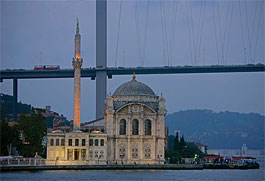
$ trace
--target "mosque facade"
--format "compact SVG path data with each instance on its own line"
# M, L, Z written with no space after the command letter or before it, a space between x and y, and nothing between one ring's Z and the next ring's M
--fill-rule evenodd
M77 29L75 39L75 57L73 61L73 66L75 71L74 90L74 129L71 133L57 132L47 134L47 155L46 164L66 165L101 164L164 164L165 134L165 117L166 113L165 104L165 100L162 96L157 96L149 86L137 80L134 73L132 80L122 84L115 90L114 94L110 96L105 100L104 122L104 132L96 131L90 133L80 131L80 71L82 63L80 56L80 43L81 37L79 33L79 26L77 22Z

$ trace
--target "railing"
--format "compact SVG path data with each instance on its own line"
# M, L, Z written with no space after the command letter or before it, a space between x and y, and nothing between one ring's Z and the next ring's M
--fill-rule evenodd
M21 159L10 159L0 160L0 165L20 166L27 165L33 166L40 165L45 165L45 159L41 159L29 158L25 158Z

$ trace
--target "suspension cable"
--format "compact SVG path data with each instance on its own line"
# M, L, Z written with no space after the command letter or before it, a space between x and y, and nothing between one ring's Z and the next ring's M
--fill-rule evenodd
M221 64L223 64L224 60L223 53L224 41L223 43L222 29L221 22L220 13L220 9L218 0L216 1L217 7L217 12L218 18L219 22L218 20L219 24L219 30L220 28L219 32L221 45L220 44L221 50ZM226 26L225 24L225 28L226 30Z
M231 8L230 20L229 29L227 42L226 51L225 60L224 65L225 63L226 65L228 52L229 48L228 50L230 40L230 36L232 23L233 14L234 6L234 2L232 2L232 8L231 6L232 10Z
M255 11L253 23L251 36L250 43L250 49L252 53L252 42L254 30L255 22L256 22L256 18L257 8L258 2L256 1ZM252 58L253 59L252 54L251 53L250 57L250 61L253 62Z
M241 25L242 39L243 43L244 55L244 63L246 64L247 63L246 60L246 55L244 54L246 54L245 50L246 52L245 40L243 28L242 11L241 13L241 1L238 1L239 5L239 10Z
M150 2L151 1L147 0L146 15L146 19L144 33L144 41L143 46L142 57L141 66L145 65L144 64L145 56L146 51L145 53L146 47L146 42L147 36L148 26L149 16Z
M134 2L135 17L136 31L136 37L137 43L138 53L139 65L140 65L141 58L141 54L140 50L141 52L140 45L140 39L139 35L140 37L139 28L139 23L138 12L138 8L136 0Z
M121 16L122 4L122 0L120 0L120 4L119 15L118 25L117 38L116 46L115 61L115 68L117 65L117 60L118 50L119 40L120 28Z
M213 17L214 21L215 33L216 45L217 55L218 65L220 63L219 56L218 42L217 35L216 20L214 10L214 0L212 3Z
M201 47L202 37L203 27L204 21L205 17L204 19L205 15L205 12L206 0L202 1L204 2L203 7L203 12L201 25L200 29L201 31L199 41L199 49L198 62L199 64L200 57Z
M172 55L174 43L175 31L176 19L177 7L177 3L178 2L174 1L173 11L173 15L171 29L170 41L169 48L169 65L172 66Z
M254 60L255 62L255 57L257 46L258 38L260 27L262 14L264 6L264 5L259 6L261 7L260 9L260 13L258 25L257 29L258 27L257 31L256 42L254 50L254 56L253 54ZM262 1L261 3L263 4L265 2Z
M246 4L246 0L244 4L245 6L246 20L246 25L247 29L246 27L247 31L247 36L249 44L248 43L249 47L249 56L251 56L251 52L250 37L249 27L248 18L248 13ZM249 59L248 57L248 61L249 63Z
M165 39L165 35L164 30L165 32L164 27L163 19L162 6L162 1L160 1L160 9L161 21L162 33L163 47L163 65L166 65L166 57L165 48L166 44Z
M196 65L196 59L197 55L196 54L195 42L195 38L194 34L195 35L194 31L194 27L193 23L194 25L193 21L193 17L191 5L192 2L190 0L190 11L191 21L192 33L193 37L192 35L193 39L192 37L193 41L193 45L195 57L194 55L195 59L194 60L194 65Z
M190 26L189 19L188 8L188 4L187 0L186 1L186 5L187 19L188 26L189 36L189 40L190 44L189 42L190 48L191 60L191 64L194 65L193 60L193 54L192 47L191 43L192 45L191 40L191 35Z

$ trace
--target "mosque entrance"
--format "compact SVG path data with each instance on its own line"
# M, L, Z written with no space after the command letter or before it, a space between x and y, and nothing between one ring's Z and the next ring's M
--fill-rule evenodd
M79 160L79 154L80 154L78 149L75 149L74 154L74 160Z

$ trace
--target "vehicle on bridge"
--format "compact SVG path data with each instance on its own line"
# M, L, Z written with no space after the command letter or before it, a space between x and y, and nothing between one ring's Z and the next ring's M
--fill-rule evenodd
M58 65L38 65L34 67L34 70L53 70L60 69L60 66Z

